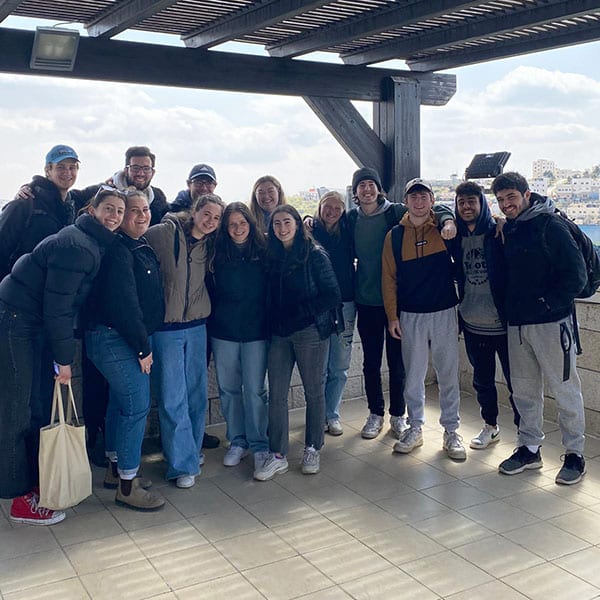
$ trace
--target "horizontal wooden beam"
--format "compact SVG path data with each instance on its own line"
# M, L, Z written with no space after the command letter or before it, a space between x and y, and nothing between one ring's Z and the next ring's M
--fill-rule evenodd
M539 33L525 37L521 37L508 41L470 50L463 49L447 52L442 52L419 59L407 61L407 65L414 71L427 72L447 69L535 52L600 40L600 24L584 28L579 25L575 31L567 28L551 33Z
M304 100L327 128L333 136L355 162L358 166L368 166L376 169L380 174L384 174L386 150L385 145L349 100L314 96L305 96Z
M128 1L119 3L107 12L90 22L85 24L89 36L94 37L103 37L107 38L112 37L133 26L141 22L147 18L176 3L178 0L130 0Z
M382 95L382 82L386 77L403 76L420 81L422 104L439 106L447 103L456 91L456 79L454 75L413 73L408 71L342 65L228 53L95 38L81 37L73 72L48 72L46 75L80 79L123 82L177 87L298 96L313 95L369 101L378 101ZM0 28L0 72L43 75L44 70L31 71L29 64L35 32Z
M187 47L196 48L208 48L280 22L311 10L324 4L324 0L308 2L296 0L271 0L266 2L262 2L257 5L251 5L245 10L236 12L231 15L194 30L181 37Z
M431 18L444 14L476 5L481 4L481 0L468 1L460 0L431 0L427 2L413 0L400 6L394 5L389 8L360 14L360 18L342 20L337 24L321 28L314 32L293 37L292 39L271 44L266 47L270 55L276 57L292 57L324 48L331 47L399 27L416 23L426 18Z
M22 5L23 0L0 0L0 22L4 21L21 3Z
M466 42L538 25L542 25L563 19L567 15L572 18L589 13L599 7L598 0L550 0L545 4L522 10L507 11L495 16L490 16L483 18L471 18L463 20L459 24L413 35L377 46L369 50L343 54L342 58L346 64L364 65L396 58L406 59L416 54L459 43Z

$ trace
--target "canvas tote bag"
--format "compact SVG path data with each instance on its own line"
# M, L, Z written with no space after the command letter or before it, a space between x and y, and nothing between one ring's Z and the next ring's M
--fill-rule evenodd
M68 386L68 405L66 421L64 411L61 384L56 380L54 391L51 420L49 425L40 429L39 471L40 475L40 496L39 505L45 508L56 510L62 510L76 505L92 494L91 471L86 451L85 434L85 425L80 425L70 382Z

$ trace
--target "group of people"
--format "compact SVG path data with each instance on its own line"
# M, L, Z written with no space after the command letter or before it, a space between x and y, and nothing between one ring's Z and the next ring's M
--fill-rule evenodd
M385 410L381 372L384 343L389 371L389 426L397 439L393 452L408 454L423 443L425 383L429 352L437 375L444 449L452 460L467 459L459 432L458 333L462 329L484 425L469 446L481 450L499 440L495 361L498 354L511 395L520 446L498 469L506 475L541 467L543 380L547 380L557 401L566 454L557 483L576 484L585 472L583 403L573 344L573 301L585 283L585 262L550 201L531 193L523 176L509 172L495 179L491 187L507 220L501 234L478 184L464 181L456 190L456 211L435 204L431 185L419 178L407 182L402 204L387 200L377 171L363 166L352 175L352 194L356 207L347 211L344 197L336 191L324 194L313 217L305 219L287 202L280 182L270 174L256 180L248 203L225 203L215 193L218 178L209 164L194 165L185 188L170 205L162 191L151 185L156 158L146 146L128 148L124 167L101 184L74 191L80 160L74 149L60 144L46 154L45 175L34 177L0 213L0 371L5 385L0 389L0 497L13 499L9 518L23 523L54 524L66 514L39 506L37 459L40 427L48 424L53 381L70 384L77 332L83 340L83 405L90 438L102 431L107 466L103 485L116 491L116 503L137 510L160 510L165 501L139 473L151 385L155 387L167 480L184 489L194 486L204 461L208 361L212 352L229 447L222 462L232 468L251 453L256 481L265 481L288 470L289 435L288 399L293 368L297 364L307 404L302 473L318 474L324 434L343 435L340 406L349 369L355 321L362 344L368 415L360 435L373 440L383 431Z

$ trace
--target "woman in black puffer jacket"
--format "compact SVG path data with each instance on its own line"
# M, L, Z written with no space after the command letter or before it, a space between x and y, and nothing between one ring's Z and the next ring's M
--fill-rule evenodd
M262 466L255 472L254 477L259 480L271 479L275 474L286 472L288 467L286 456L289 447L288 394L293 366L297 364L304 388L306 403L306 430L302 472L306 474L318 473L320 466L320 450L323 444L325 415L324 386L326 362L330 336L337 326L334 314L341 301L340 290L327 253L313 241L304 229L298 211L288 204L276 208L272 215L268 237L269 278L267 302L271 327L271 343L268 359L269 403L269 437L270 453Z
M109 461L103 485L110 489L117 489L115 501L120 505L138 510L155 510L164 506L164 499L148 490L150 482L137 477L141 459L141 450L150 403L150 373L152 362L152 335L163 323L165 306L158 258L143 236L150 225L151 213L146 195L138 190L127 193L125 216L117 237L120 243L114 244L105 256L86 309L86 346L89 357L109 383L110 397L106 414L105 441L106 455Z
M81 215L74 224L41 241L31 253L19 258L11 272L0 284L0 440L0 498L14 498L9 516L13 521L46 525L64 520L65 512L48 510L37 505L39 428L49 423L51 398L33 402L38 395L33 392L45 370L41 357L41 347L47 340L52 349L58 381L65 385L71 381L71 365L75 355L74 326L79 310L89 292L100 266L102 255L116 240L114 233L121 223L125 207L123 193L104 186L91 201L87 214Z

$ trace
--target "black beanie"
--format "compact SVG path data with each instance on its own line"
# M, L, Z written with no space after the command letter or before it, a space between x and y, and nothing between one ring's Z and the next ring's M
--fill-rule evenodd
M370 180L374 181L380 193L382 191L382 187L380 177L378 173L375 169L367 167L363 167L354 172L352 179L352 191L354 195L356 195L357 185L362 181L366 180Z

